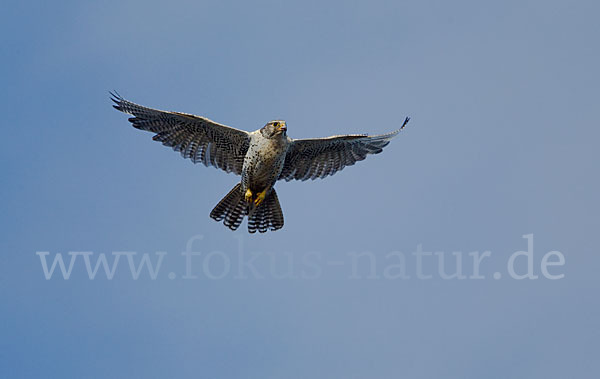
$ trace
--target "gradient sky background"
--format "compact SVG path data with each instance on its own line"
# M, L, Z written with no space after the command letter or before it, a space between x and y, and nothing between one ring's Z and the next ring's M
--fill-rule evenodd
M0 377L154 378L181 377L224 378L532 378L599 377L600 341L598 199L600 53L599 4L594 1L442 1L160 2L122 0L99 2L4 2L0 17L3 135L0 164L2 173L0 227ZM285 119L293 139L345 133L381 133L396 129L407 115L413 121L382 153L322 181L279 183L277 187L286 221L283 231L248 236L245 222L236 234L207 217L212 208L239 178L189 162L129 125L126 116L110 108L109 89L143 105L198 114L250 131L277 117ZM245 279L208 280L202 273L202 260L193 261L198 280L182 280L182 253L189 238L202 235L193 250L205 253L220 251L236 264L240 239L246 257L252 252L295 258L294 269L303 270L302 257L319 255L322 271L316 279ZM89 280L80 260L69 280L44 278L37 251L66 254L70 251L168 253L155 281L145 273L133 281L123 258L113 280ZM482 266L483 280L417 280L412 253L420 243L425 251L467 252L489 250L493 254ZM535 274L540 275L540 258L551 249L563 252L567 264L550 271L565 274L564 280L511 280L505 272L509 255L526 247L525 234L534 233ZM349 279L349 253L371 251L381 273L392 250L407 254L409 280L364 279L369 270L365 260L360 266L361 280ZM262 273L269 272L268 258L256 262ZM327 267L329 260L346 262L345 266ZM424 269L435 275L433 260Z

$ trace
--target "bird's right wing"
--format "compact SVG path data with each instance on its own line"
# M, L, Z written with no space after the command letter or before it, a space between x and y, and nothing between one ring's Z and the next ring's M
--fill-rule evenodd
M213 166L228 172L233 172L240 176L242 171L243 161L249 146L249 132L229 127L212 121L206 118L189 114L165 111L144 107L126 100L116 94L112 94L112 100L116 105L112 106L120 111L135 116L128 119L135 128L156 133L153 138L176 151L180 152L183 157L191 159L195 163L201 162L206 166Z
M346 167L354 164L358 161L365 159L367 155L380 153L407 123L409 119L407 117L401 128L388 134L371 136L365 135L345 135L314 139L305 139L293 140L287 152L283 169L278 179L293 180L303 180L321 178L332 175Z

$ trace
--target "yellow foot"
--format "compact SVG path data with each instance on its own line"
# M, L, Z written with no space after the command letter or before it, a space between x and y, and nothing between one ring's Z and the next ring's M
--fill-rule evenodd
M255 201L254 199L255 206L257 206L261 204L264 199L265 199L267 190L265 188L265 190L257 194Z
M245 201L249 203L252 202L253 194L251 190L250 189L247 189L246 193L245 191Z

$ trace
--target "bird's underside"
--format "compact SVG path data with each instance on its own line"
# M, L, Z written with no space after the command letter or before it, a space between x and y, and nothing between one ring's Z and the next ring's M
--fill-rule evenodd
M274 185L279 180L312 180L332 175L346 167L365 159L367 155L380 153L408 122L407 117L399 130L383 135L342 135L311 139L292 139L288 137L285 121L277 120L269 122L262 128L253 132L248 132L223 125L202 117L183 113L158 110L141 106L124 99L117 94L111 94L115 109L134 116L128 119L135 128L154 133L153 139L172 148L193 162L215 167L241 176L241 180L212 210L209 216L235 231L247 215L248 231L252 233L281 229L284 223L283 215Z

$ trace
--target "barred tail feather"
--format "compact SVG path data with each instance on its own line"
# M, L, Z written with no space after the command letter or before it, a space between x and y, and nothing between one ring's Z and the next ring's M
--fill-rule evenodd
M244 199L241 188L241 184L238 183L214 208L210 213L210 217L217 221L223 221L223 224L232 230L236 230L240 225L244 217L247 213L247 205Z
M254 233L258 230L261 234L269 230L274 231L282 228L284 224L284 219L280 204L275 190L271 189L270 193L266 197L264 201L256 208L252 210L248 216L248 230L250 233Z

